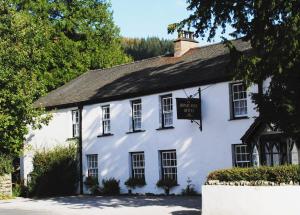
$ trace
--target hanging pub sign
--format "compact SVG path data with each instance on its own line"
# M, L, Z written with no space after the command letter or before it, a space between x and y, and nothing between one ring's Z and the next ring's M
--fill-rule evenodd
M176 98L177 110L177 117L178 119L197 120L201 120L201 112L200 99L198 98Z

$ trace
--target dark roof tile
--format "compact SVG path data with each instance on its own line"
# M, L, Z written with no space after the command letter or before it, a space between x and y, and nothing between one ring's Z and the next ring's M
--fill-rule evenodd
M70 107L74 105L95 103L156 93L172 90L229 80L232 76L226 68L229 58L228 50L221 44L215 44L192 49L182 56L177 58L170 56L161 56L131 63L117 66L108 69L98 70L92 70L83 74L77 78L69 82L36 101L34 105L50 108ZM242 51L250 50L250 43L239 40L232 41L237 48Z

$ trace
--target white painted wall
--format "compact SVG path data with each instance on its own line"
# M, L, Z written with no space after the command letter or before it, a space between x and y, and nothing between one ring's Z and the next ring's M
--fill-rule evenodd
M182 189L186 187L187 178L190 177L197 190L201 192L201 185L205 182L207 174L215 169L232 167L232 158L231 145L241 143L240 138L249 127L253 121L253 116L256 115L249 97L248 106L249 119L235 120L230 121L229 98L229 83L219 83L209 87L207 86L202 86L202 105L203 131L201 132L196 124L186 120L176 120L176 98L186 98L186 94L189 95L196 93L199 88L192 88L170 92L140 97L142 100L142 109L143 115L142 126L145 131L141 133L125 134L129 131L130 113L131 112L130 99L86 106L83 109L83 153L84 175L87 175L87 167L86 154L98 154L99 170L99 180L106 178L114 177L121 180L120 184L123 192L127 192L124 182L130 177L130 152L144 151L145 155L145 175L147 185L137 191L142 192L163 193L163 190L156 187L156 183L159 178L160 171L159 160L159 150L163 150L176 149L177 154L178 172L178 182L180 186L175 188L170 192L180 193ZM159 96L172 92L173 98L174 129L156 131L159 126ZM101 137L97 137L102 131L100 127L101 121L101 106L110 104L111 110L111 123L113 136ZM251 91L257 91L256 87L252 87Z
M270 215L284 215L282 214L291 215L299 215L300 211L299 197L300 195L300 186L232 186L212 185L202 186L202 215Z
M67 143L66 140L72 137L72 111L78 108L68 108L64 109L57 110L50 112L52 114L52 118L48 125L43 125L42 129L32 130L29 133L24 144L24 150L20 165L21 165L21 177L26 183L27 175L31 172L33 167L32 162L33 156L35 151L42 150L46 150L53 147L57 145L62 145Z
M98 154L99 181L105 178L115 177L120 180L122 192L127 192L124 182L130 177L130 152L145 151L145 175L147 185L132 192L142 192L163 193L164 191L156 187L156 183L160 177L159 150L176 149L177 155L178 186L170 192L179 193L185 187L189 176L197 190L201 192L201 185L205 182L207 174L216 169L232 167L232 156L231 145L241 143L240 138L253 122L253 116L257 115L250 98L248 98L248 113L249 119L234 120L230 121L229 81L208 86L201 86L202 92L202 104L203 132L200 131L198 125L187 120L177 120L176 113L176 98L184 98L197 92L198 87L139 97L142 101L142 127L146 132L126 134L129 130L131 108L130 99L116 101L100 104L88 105L83 107L82 115L83 153L83 175L87 176L87 167L86 154ZM26 144L30 150L25 150L24 156L21 161L22 176L25 180L27 175L32 169L32 159L33 151L54 146L58 144L64 144L68 138L72 137L72 119L71 112L77 107L53 111L53 117L48 126L44 126L41 130L32 131L29 135ZM173 93L173 109L174 129L158 131L159 125L159 95ZM115 135L104 137L97 137L101 132L101 105L111 104L111 132ZM257 91L255 86L248 91L252 92Z

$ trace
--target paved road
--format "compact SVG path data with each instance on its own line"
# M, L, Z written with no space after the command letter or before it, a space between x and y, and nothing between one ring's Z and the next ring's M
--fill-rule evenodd
M0 209L0 214L3 215L54 215L54 213L48 212L37 211L27 210L11 209Z
M166 197L149 197L141 196L137 197L133 196L103 197L81 196L77 196L73 197L64 197L44 199L31 199L19 198L11 200L0 201L0 215L93 215L97 214L102 215L151 215L200 215L201 201L201 197L178 197L174 196Z

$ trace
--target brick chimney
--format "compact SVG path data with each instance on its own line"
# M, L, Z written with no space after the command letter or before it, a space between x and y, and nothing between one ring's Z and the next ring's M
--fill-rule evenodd
M179 31L178 33L178 37L175 41L174 39L174 57L179 57L186 53L188 51L192 48L198 47L198 40L197 42L194 38L194 33L190 31Z

